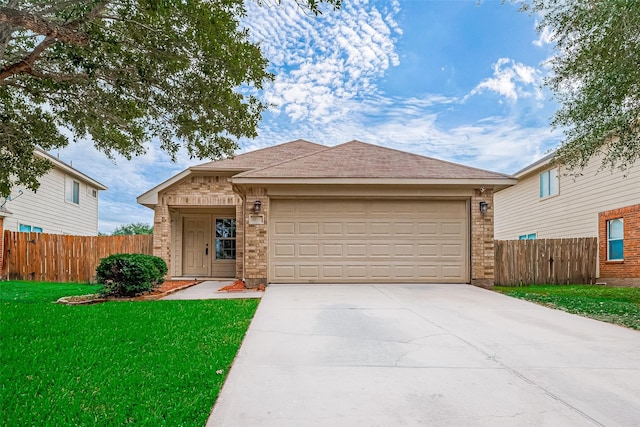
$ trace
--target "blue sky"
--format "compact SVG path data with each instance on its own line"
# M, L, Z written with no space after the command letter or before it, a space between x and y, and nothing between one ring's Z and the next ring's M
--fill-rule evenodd
M556 107L549 92L540 86L548 70L544 63L554 54L548 32L536 33L536 17L519 12L514 4L503 4L498 0L345 0L341 11L327 11L320 17L309 16L288 0L281 6L274 6L267 0L262 7L250 1L244 23L269 60L276 79L259 95L275 106L264 115L256 140L242 140L239 153L300 138L330 146L356 139L371 143L505 173L512 173L541 157L558 144L561 135L549 127L549 119ZM175 164L151 142L147 155L129 161L119 158L112 162L93 149L89 141L70 145L59 153L62 159L110 188L100 195L99 230L108 233L117 225L135 222L152 223L154 211L136 204L136 197L189 166L207 161L192 160L182 152Z

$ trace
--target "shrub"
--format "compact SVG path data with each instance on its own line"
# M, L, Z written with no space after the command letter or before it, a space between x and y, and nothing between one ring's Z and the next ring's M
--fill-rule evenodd
M115 254L101 260L96 270L96 278L98 282L103 285L103 289L102 293L106 296L135 296L141 294L150 292L164 281L164 277L168 270L166 264L161 258L149 255L141 254Z

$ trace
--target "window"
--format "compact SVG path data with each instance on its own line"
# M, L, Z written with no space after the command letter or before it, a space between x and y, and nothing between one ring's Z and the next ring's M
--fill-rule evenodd
M532 234L527 234L521 235L519 236L519 240L533 240L537 238L537 233L530 233Z
M97 190L89 187L87 187L87 195L92 197L95 198L97 197Z
M624 233L623 220L622 218L607 220L607 241L608 245L607 258L609 260L623 260L624 250Z
M540 198L544 198L550 196L555 195L559 193L559 188L558 169L551 169L547 171L540 174Z
M19 231L22 232L31 232L42 233L42 229L41 227L37 227L24 224L19 224Z
M236 222L235 218L216 218L216 260L228 260L236 258Z
M80 184L76 181L69 177L65 177L65 200L70 203L79 204Z

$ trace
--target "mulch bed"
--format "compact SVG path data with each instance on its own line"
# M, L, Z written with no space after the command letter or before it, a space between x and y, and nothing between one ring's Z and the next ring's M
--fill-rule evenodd
M58 303L69 305L91 304L112 301L138 301L155 300L191 286L201 283L201 281L186 281L170 280L163 283L159 287L149 294L127 298L118 298L112 297L106 298L102 297L98 294L63 297L56 301Z

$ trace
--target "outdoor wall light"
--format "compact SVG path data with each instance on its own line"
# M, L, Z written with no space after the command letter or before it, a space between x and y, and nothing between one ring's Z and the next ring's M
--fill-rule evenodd
M482 215L486 214L488 210L488 206L489 206L487 202L485 201L481 201L479 204L479 209Z
M256 214L260 213L262 204L260 200L256 200L254 203L253 208L253 212Z

